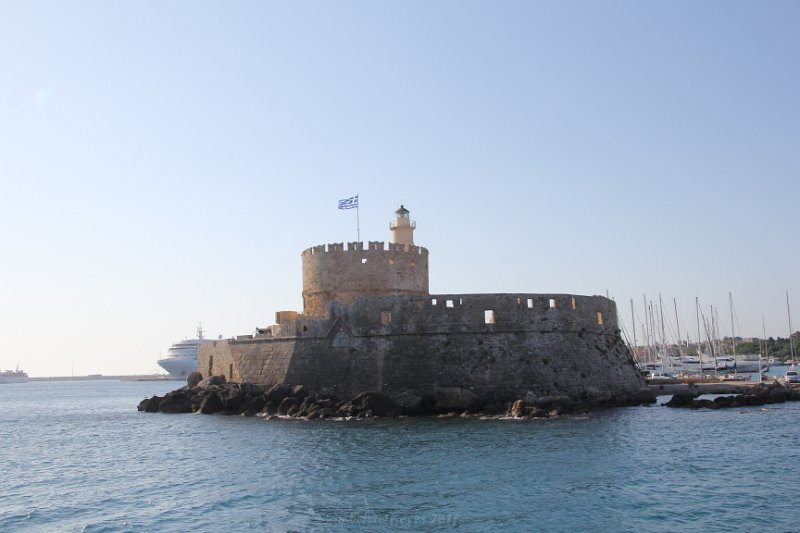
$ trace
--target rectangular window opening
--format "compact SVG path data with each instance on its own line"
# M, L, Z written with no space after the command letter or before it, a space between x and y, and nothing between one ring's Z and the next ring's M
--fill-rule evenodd
M229 366L229 381L232 381L233 379L233 366L232 362Z
M367 258L362 258L361 261L362 264L366 264L367 262Z
M603 317L602 312L598 311L597 314L597 324L599 325L603 325Z
M495 314L493 310L485 310L484 314L485 316L485 323L488 324L495 324Z
M446 300L446 307L448 308L452 308L454 307L454 303L453 300Z
M391 323L391 312L387 311L381 311L381 324L385 326Z
M571 299L571 306L574 311L576 308L576 300L573 296Z
M208 369L208 373L207 377L209 377L212 375L213 365L213 355L211 356L209 356Z
M550 300L549 298L549 308L553 309L557 307L556 302L556 300L551 298Z
M533 308L534 306L533 299L529 298L528 300L527 298L527 307L529 308Z
M431 304L432 306L436 306L437 304L437 298L436 300L435 298L431 300Z

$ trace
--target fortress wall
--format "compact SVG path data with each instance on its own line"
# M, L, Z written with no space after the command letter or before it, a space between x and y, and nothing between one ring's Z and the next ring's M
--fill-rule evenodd
M300 332L297 339L224 341L230 351L219 350L213 355L225 372L233 362L235 378L264 384L301 383L315 391L331 393L342 399L367 390L377 390L397 397L409 391L428 396L441 389L465 388L484 398L510 400L532 394L538 396L568 395L576 399L600 399L617 393L638 391L644 384L618 332L614 302L605 298L567 295L473 294L358 299L351 305L335 303L329 307L330 319L304 321L305 328L288 328ZM485 310L494 310L495 323L486 323ZM597 312L603 313L603 323L598 325ZM207 368L200 362L201 372Z
M348 306L333 304L328 311L331 316L346 315L358 335L384 334L390 331L401 333L431 333L509 331L580 331L619 334L615 302L600 296L578 296L562 294L438 294L425 296L377 298L358 300Z
M294 351L294 341L286 339L277 340L271 339L256 339L243 341L221 340L201 345L198 349L198 369L205 378L211 375L223 375L229 381L242 382L247 381L255 383L281 383L286 381L286 376Z
M388 247L381 241L370 241L366 247L360 242L352 242L347 245L337 243L309 248L302 253L303 290L304 314L310 316L324 316L328 304L334 301L349 303L359 297L389 295L423 295L428 293L428 250L422 247L389 243Z

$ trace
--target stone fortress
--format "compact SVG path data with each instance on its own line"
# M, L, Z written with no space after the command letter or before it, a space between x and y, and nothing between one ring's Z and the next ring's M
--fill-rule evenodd
M248 382L266 386L281 384L303 384L311 393L346 399L370 390L385 394L404 407L426 405L436 410L497 405L524 399L532 404L554 397L587 404L623 404L646 387L618 330L615 302L605 297L562 294L429 294L428 250L413 243L414 224L407 209L401 206L390 224L391 242L352 242L315 246L302 252L303 312L277 311L276 324L257 330L255 334L200 345L198 352L198 369L204 377L220 375L233 382Z

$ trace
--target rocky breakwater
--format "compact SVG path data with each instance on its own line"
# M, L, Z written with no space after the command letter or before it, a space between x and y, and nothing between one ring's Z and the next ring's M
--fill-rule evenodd
M736 394L719 396L713 399L701 399L697 397L703 393L696 389L686 392L674 394L670 401L664 404L668 407L697 409L704 408L717 409L733 407L737 408L781 403L789 401L800 401L800 390L791 386L776 382L770 384L764 383L751 387L745 392Z
M589 401L562 396L538 397L531 394L515 401L485 401L467 389L455 388L438 388L433 395L419 395L411 390L395 398L373 391L365 391L349 399L340 399L310 392L304 385L279 384L265 388L255 384L227 382L223 376L214 376L204 379L196 372L187 379L187 385L164 395L144 399L138 406L139 411L154 413L191 413L257 416L265 418L282 417L293 417L306 419L387 417L436 415L441 416L509 416L517 418L553 417L562 414L586 412L597 407L613 407L654 403L655 395L648 391L617 397L606 397Z

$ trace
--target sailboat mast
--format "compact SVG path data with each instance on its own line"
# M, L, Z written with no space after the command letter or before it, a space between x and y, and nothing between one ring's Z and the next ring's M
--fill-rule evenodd
M731 331L732 335L731 339L732 345L732 351L734 363L734 374L737 374L737 370L736 347L735 337L734 318L732 295L729 291L729 300L731 323Z
M786 291L787 312L789 323L789 331L790 351L791 363L793 367L795 360L795 353L792 335L793 331L792 330L791 315L790 311L788 291Z
M662 300L661 294L659 292L659 309L660 317L661 335L662 357L663 362L666 358L666 343L664 323L664 318Z
M764 340L764 358L768 365L769 364L768 357L768 350L767 339L765 329L765 323L764 316L762 313L762 333ZM763 374L762 372L761 357L759 357L759 382L761 382Z
M700 314L699 299L700 298L696 297L696 314L697 336L697 354L700 361L700 369L702 374L702 365L701 344L700 321Z
M632 325L634 345L634 355L636 355L637 346L636 329L636 325L634 307L633 300L631 297L630 301L631 307ZM635 358L638 360L638 357Z
M720 348L717 344L717 326L715 312L713 305L710 306L711 320L711 338L709 342L712 347L711 350L713 356L714 362L714 370L716 375L718 368L718 363L717 359Z
M673 298L673 303L676 321L677 332L677 336L679 344L683 343L682 342L682 338L680 330L680 325L678 317L676 298Z
M647 349L648 356L651 363L655 363L655 359L651 351L650 339L649 318L649 309L647 304L646 295L643 294L643 308L645 315L645 324L646 328L645 333L645 342Z

